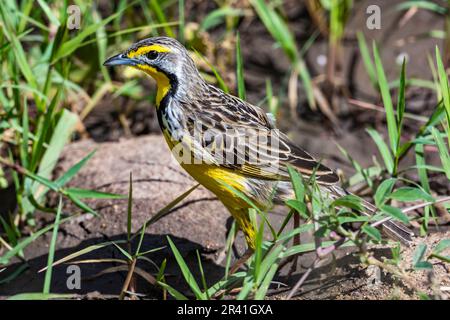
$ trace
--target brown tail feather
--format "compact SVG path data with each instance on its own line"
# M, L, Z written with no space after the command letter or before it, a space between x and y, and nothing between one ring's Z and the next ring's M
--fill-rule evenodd
M406 226L402 223L397 221L392 220L388 220L382 224L382 230L390 237L395 240L399 241L403 244L409 246L413 241L414 233ZM373 215L377 213L377 208L368 202L364 201L362 204L367 211L366 213Z
M409 246L413 242L414 234L409 228L400 222L391 220L388 220L382 224L383 230L389 237L395 240L399 241L403 244ZM368 215L373 215L377 213L377 208L366 200L361 203L366 210L361 213ZM347 191L337 186L330 186L325 187L337 196L342 196L352 194Z

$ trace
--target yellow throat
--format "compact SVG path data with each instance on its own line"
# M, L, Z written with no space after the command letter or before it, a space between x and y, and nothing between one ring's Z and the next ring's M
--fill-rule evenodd
M140 64L140 65L135 66L139 69L145 72L153 78L154 78L157 83L157 87L156 104L158 108L159 106L161 101L167 94L171 88L170 81L169 79L164 73L160 72L154 68L149 66Z

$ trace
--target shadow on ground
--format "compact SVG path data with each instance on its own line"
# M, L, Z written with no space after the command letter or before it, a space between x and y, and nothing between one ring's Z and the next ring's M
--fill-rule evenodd
M124 283L127 271L104 272L111 268L125 265L118 262L111 262L111 259L124 259L124 256L113 244L82 255L67 263L55 266L53 270L51 293L69 293L76 294L83 298L113 298L118 296ZM341 258L329 259L326 265L313 271L300 292L294 297L298 299L335 299L342 295L352 295L352 291L357 291L364 287L375 285L364 269L359 266L359 260L348 252L340 251ZM167 240L167 235L159 235L145 234L140 252L164 247L145 256L152 261L140 260L136 266L155 276L163 260L167 258L166 282L190 298L194 298L185 281L169 247ZM199 244L186 239L169 235L182 255L200 286L201 282L196 251L200 254L207 284L210 286L221 279L225 272L224 266L216 264L214 260L217 252L206 249ZM0 287L0 296L7 297L20 293L41 292L43 287L45 272L37 272L47 265L47 254L42 254L26 262L27 269L19 276ZM291 266L290 262L280 270L270 287L269 296L273 298L283 298L300 278L313 261L313 254L305 254L297 261L297 269L292 275L288 276ZM94 238L83 241L78 245L70 248L60 249L55 252L55 261L93 245L99 244L108 241L126 240L126 233L108 238ZM150 284L142 277L135 274L136 292L150 299L162 299L162 290ZM88 260L88 263L77 264L80 268L81 276L80 289L69 289L67 282L71 283L72 272L68 272L68 267L74 265L74 260ZM25 265L19 262L9 266L6 271L2 272L2 278L7 278ZM377 258L388 257L390 253L390 249L377 249L375 253ZM136 251L137 239L132 244L132 252ZM109 261L94 264L93 260L105 260ZM382 281L388 281L392 283L393 279L387 278ZM125 244L120 245L126 249Z
M89 294L97 291L104 297L115 296L119 294L124 283L127 271L117 271L101 274L107 269L124 265L119 262L110 262L110 259L125 259L124 255L113 244L88 253L71 260L100 260L109 259L108 262L96 263L92 262L77 264L80 268L81 274L81 285L80 289L69 290L67 282L72 283L70 276L74 273L68 271L68 267L75 264L70 262L53 267L51 293L73 293L81 295ZM145 255L148 259L138 261L137 267L151 274L156 276L158 269L164 259L168 259L167 267L165 272L167 282L180 291L189 294L188 289L168 244L167 235L157 235L145 234L140 251L144 252L150 250L163 247L162 249ZM47 265L48 254L43 254L29 260L25 263L20 262L10 265L2 274L3 279L20 269L24 264L28 267L20 276L1 286L0 291L0 296L9 296L21 293L36 292L41 292L44 282L45 272L37 272ZM203 257L211 253L198 244L185 239L170 235L171 239L182 254L194 275L199 279L197 256L196 251ZM94 238L83 241L78 245L70 248L60 249L55 252L55 261L93 245L103 243L107 240L103 238ZM224 268L214 263L212 259L204 258L201 263L207 276L208 284L212 284L220 279L224 273ZM161 290L151 285L144 279L136 274L137 293L142 293L151 298L161 298ZM107 241L114 241L126 239L126 234L110 237ZM138 239L134 239L132 247L132 253L136 250ZM127 244L119 244L125 249Z

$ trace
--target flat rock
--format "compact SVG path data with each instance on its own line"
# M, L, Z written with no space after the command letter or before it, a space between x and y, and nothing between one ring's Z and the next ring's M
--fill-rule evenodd
M132 232L138 231L144 223L173 200L196 184L194 180L184 172L172 156L162 136L153 135L121 140L117 142L97 143L91 140L84 140L67 145L54 172L54 178L59 177L71 167L95 149L95 154L70 182L66 186L128 195L130 172L133 177ZM172 212L147 228L141 247L141 252L162 248L146 255L147 260L138 262L138 267L154 275L164 259L169 259L165 271L168 281L181 290L189 293L176 262L172 260L173 254L168 245L167 237L171 238L189 266L193 268L195 275L197 268L197 251L204 257L209 257L225 245L227 220L231 216L211 192L202 187L198 187L187 197L170 210ZM122 241L127 239L127 214L128 198L120 199L83 200L98 213L98 217L84 213L60 225L55 255L55 261L84 249L110 241ZM119 265L115 262L101 260L124 259L123 255L114 246L110 245L82 255L70 261L89 259L87 263L78 264L82 278L80 290L69 290L66 282L68 278L67 265L60 265L53 268L52 292L74 293L84 295L99 290L105 298L111 295L115 297L119 294L127 272L119 271L104 273L108 268L114 268ZM0 299L19 293L42 291L45 273L38 271L47 265L47 256L52 233L48 232L40 237L25 249L25 256L27 260L25 271L18 277L0 287ZM203 267L208 276L208 281L216 281L222 277L224 272L222 267L213 263L210 258L203 262ZM71 215L82 211L68 200L63 199L63 213ZM22 268L23 263L14 259L2 276L7 276ZM51 222L53 216L43 213L37 213L38 224L42 226ZM138 290L148 293L155 289L145 281L141 280L138 284ZM58 200L56 194L49 194L49 206L56 206ZM150 297L161 297L158 289L154 296L150 293ZM134 252L138 242L137 238L132 244Z
M123 139L118 142L98 144L90 140L85 140L68 145L64 151L55 174L57 177L95 149L95 154L70 183L69 186L128 195L130 172L133 177L133 201L132 232L136 231L149 219L170 202L197 183L183 171L171 154L162 136L152 135L127 140ZM146 233L157 235L171 235L197 244L206 249L216 250L224 245L226 230L226 220L230 215L215 196L203 187L199 187L172 209L173 212L148 228ZM105 235L109 237L127 233L127 199L85 201L100 214L100 219L84 215L64 225L65 231L76 236L78 234ZM79 210L72 204L67 204L65 208L70 211Z

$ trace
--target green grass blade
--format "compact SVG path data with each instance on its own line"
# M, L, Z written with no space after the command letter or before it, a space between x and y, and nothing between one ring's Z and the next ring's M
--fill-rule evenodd
M158 285L159 285L168 291L175 299L180 300L189 300L188 298L178 291L169 285L163 282L159 281L158 280Z
M210 296L208 294L208 288L207 284L206 279L203 268L200 255L198 250L196 250L197 259L199 267L203 289L205 293L206 297L206 301L210 299Z
M64 299L68 299L75 298L78 296L75 294L54 294L34 293L23 293L15 295L8 297L8 300L22 300L20 301L27 300L44 300L59 299L57 300Z
M301 176L298 171L293 168L292 166L288 166L288 170L295 194L297 200L300 201L304 201L305 191L305 187Z
M150 6L153 10L153 12L156 16L158 21L159 22L163 24L167 23L167 20L165 15L159 3L158 4L158 0L150 0ZM166 35L170 37L175 38L175 36L172 30L169 26L165 26L164 28Z
M432 269L432 266L430 262L426 261L423 260L427 250L427 245L423 243L420 243L414 252L413 257L413 261L412 261L414 269Z
M386 113L387 126L388 126L389 139L392 152L396 152L397 148L398 134L396 118L390 93L388 84L380 57L378 51L377 47L375 42L373 42L373 52L377 75L378 83Z
M17 245L17 235L15 229L14 231L14 226L13 221L9 222L11 223L11 226L8 224L2 216L0 216L0 222L3 228L4 231L4 233L5 231L9 241L9 244L13 246Z
M308 102L311 108L315 108L315 101L313 91L313 87L310 75L305 63L299 54L293 34L290 31L287 25L281 18L276 11L263 0L251 0L250 2L267 29L278 43L290 60L296 72L299 74L304 86Z
M277 234L273 227L268 219L266 214L243 193L230 185L225 183L226 182L222 182L225 188L229 189L232 192L247 203L257 212L262 216L264 220L267 224L268 225L274 239L277 239Z
M98 25L96 32L97 47L98 53L98 63L102 74L106 82L111 82L109 73L107 69L103 64L106 59L106 50L108 42L108 39L106 35L105 25L101 23L101 19L100 12L95 8L92 13L92 18L94 22Z
M240 292L236 298L236 300L246 300L251 292L254 284L253 280L253 276L246 276L244 279L242 287Z
M95 216L98 216L97 212L91 208L77 197L73 194L69 193L66 193L66 194L71 201L79 208L84 212L90 213Z
M20 10L16 10L17 14L19 14L21 18L19 22L17 30L19 34L21 32L25 29L27 21L28 21L27 18L30 18L30 13L33 8L34 2L34 0L25 0L27 1L22 1L21 4Z
M95 154L96 150L95 150L91 152L85 157L70 168L59 178L53 182L59 187L63 186L69 182L86 164L92 157Z
M255 280L256 284L260 286L264 282L267 277L270 270L273 265L278 264L281 255L284 250L285 249L283 245L278 242L266 255L261 263L259 272L257 277L255 277L256 281ZM256 256L255 254L255 258L256 260Z
M204 31L208 31L208 30L217 26L223 22L227 16L232 17L244 16L244 12L242 9L234 8L232 8L227 6L225 7L219 8L208 13L201 23L200 28L200 30Z
M450 239L442 239L444 240L440 240L440 242L434 247L433 252L435 254L439 254L443 251L450 247Z
M99 27L104 26L122 14L122 11L136 3L138 1L133 1L121 10L104 19L97 23L90 25L86 27L73 38L63 43L57 50L54 57L53 56L52 64L56 63L59 60L71 54L80 47L84 40L89 36L95 33Z
M35 171L46 149L44 148L47 137L52 125L52 123L55 119L54 112L62 94L63 86L59 85L56 93L47 109L41 126L38 127L38 131L36 133L39 139L34 142L33 147L31 159L30 169L33 173Z
M305 232L310 231L314 228L314 224L312 223L304 223L306 224L302 224L300 227L285 233L286 234L282 234L277 240L277 243L281 243L290 239L294 236Z
M111 241L101 243L89 246L78 251L68 255L52 263L52 267L54 267L61 264L72 260L76 258L86 254L94 251L114 244L115 243L124 243L127 241L123 240L118 240L113 242ZM42 272L48 269L46 267L42 269L37 272Z
M263 256L262 247L264 231L264 221L262 220L259 227L257 231L255 242L255 247L256 247L254 255L254 278L257 279L260 273L261 263Z
M49 249L47 264L47 269L45 275L43 291L43 294L49 294L50 292L51 281L52 275L52 267L54 260L54 255L56 248L56 244L58 233L58 228L59 226L62 209L62 199L60 195L59 200L58 208L57 210L54 225L52 236L50 244Z
M398 137L397 147L400 143L400 138L402 130L403 119L405 111L406 103L405 99L406 75L406 61L407 60L403 59L402 67L401 71L399 88L399 92L397 106L397 113L398 133Z
M381 207L381 210L385 213L386 213L395 219L406 224L409 224L409 220L408 216L404 213L403 213L401 209L392 206L386 205L385 205Z
M440 133L435 127L431 128L432 134L438 148L441 161L443 168L445 171L447 178L450 179L450 161L449 148L445 143Z
M76 124L79 120L76 114L64 109L54 131L51 139L39 165L38 175L49 180L54 168L65 145L72 134ZM47 192L47 189L39 188L34 184L32 188L35 199L40 200L43 195Z
M403 120L404 115L406 106L405 95L405 91L406 83L405 85L406 73L405 66L407 60L403 59L402 67L401 71L399 87L399 93L397 105L397 126L398 124L397 131L398 129L397 136L397 145L396 143L397 148L394 152L394 165L392 173L395 177L397 174L398 167L399 165L400 157L402 154L403 148L406 148L407 144L402 146L401 143L401 136L402 132Z
M197 298L198 299L204 300L206 297L204 293L202 293L194 277L190 271L188 267L180 253L171 239L167 235L167 239L174 255L177 262L180 268L184 278L187 283Z
M92 199L123 199L127 197L126 195L117 194L86 189L76 188L68 188L64 190L66 194L69 194L79 199L89 198Z
M418 8L432 11L439 14L446 14L448 13L448 9L438 4L431 1L415 0L413 1L404 1L396 5L396 9L399 10L407 10L414 7Z
M270 268L260 286L256 292L254 298L256 300L264 300L266 296L266 294L269 288L270 284L274 277L278 269L279 263L275 263L270 265Z
M379 230L373 227L368 225L364 225L361 230L371 238L377 242L380 242L381 240L381 234Z
M14 271L4 278L0 280L0 285L9 283L10 282L17 278L25 271L26 271L29 267L28 263L23 263L14 270Z
M426 163L424 151L424 144L416 144L415 147L415 154L418 174L420 183L423 189L429 194L432 192L430 186L426 167ZM428 206L424 208L424 212L423 219L421 225L420 232L421 230L421 235L425 235L428 229L428 225L430 216L430 209L434 215L435 208Z
M130 172L129 183L128 201L127 206L127 238L129 242L131 238L132 216L132 212L133 196L133 187L132 172ZM142 234L145 230L145 224L142 230Z
M419 188L407 187L403 187L395 190L389 197L389 198L394 199L405 202L421 200L430 201L434 201L434 198L429 194L423 190Z
M194 49L194 51L197 55L201 59L206 63L211 70L215 76L217 80L219 86L224 92L229 93L229 89L222 78L217 70L201 53Z
M22 133L21 146L20 151L21 163L24 168L29 168L29 163L28 159L29 151L28 153L29 135L29 124L28 111L28 107L26 99L24 101L23 107L24 105L22 116Z
M439 49L436 45L436 59L438 70L440 89L444 106L446 111L447 119L447 125L446 129L449 143L450 143L450 93L448 79L447 74L445 69L439 52Z
M394 161L391 152L389 148L386 144L383 139L377 131L371 128L366 129L366 130L374 141L382 157L387 170L389 173L393 173L394 165Z
M314 242L309 242L311 243L307 243L293 246L287 249L287 250L280 254L280 258L285 258L302 253L311 252L316 250L316 243ZM322 242L321 247L324 248L335 244L335 242L333 241L326 241ZM350 241L346 241L343 245L339 246L342 248L347 247L354 246L354 243Z
M273 92L273 88L272 83L270 78L266 78L266 94L269 111L273 116L276 119L278 112L278 103L276 98L274 97Z
M230 267L231 265L232 247L234 242L237 230L236 220L233 220L231 227L230 227L228 235L226 241L226 246L225 246L227 254L226 256L225 271L225 279L228 279Z
M125 250L121 247L115 242L112 242L113 245L125 256L128 261L132 261L133 259L133 257Z
M52 24L58 27L60 26L60 22L56 16L53 13L51 9L46 2L42 0L38 0L38 2L40 6Z
M396 178L389 178L391 179L384 180L378 187L374 196L375 203L378 208L381 208L384 204L392 192L394 186L396 182Z
M38 87L36 79L29 63L26 58L27 56L25 52L21 43L18 38L15 34L14 25L11 15L8 13L8 9L5 7L6 3L0 0L0 17L2 18L3 26L2 31L4 35L10 42L14 53L14 57L17 65L22 74L31 88L38 90ZM37 104L38 110L42 112L43 110L42 106L39 99L35 95L35 100Z
M11 250L7 252L2 256L0 258L0 265L6 265L9 261L10 259L16 255L42 235L44 234L53 228L54 228L55 224L56 223L53 223L41 229L34 233L30 236L26 238L21 241ZM65 222L72 218L73 216L69 217L67 217L60 220L58 224L59 225L60 225Z
M26 176L38 183L48 188L53 191L59 191L59 187L53 182L45 178L38 175L32 173L27 170L28 171L23 172Z

